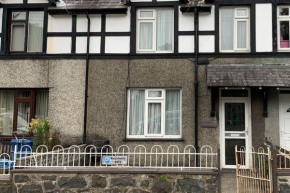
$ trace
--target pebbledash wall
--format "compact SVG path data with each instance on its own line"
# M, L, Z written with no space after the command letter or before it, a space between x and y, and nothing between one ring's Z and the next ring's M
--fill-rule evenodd
M79 174L59 173L53 174L45 172L43 173L14 173L13 178L11 182L0 182L0 192L23 193L40 193L44 192L67 193L119 193L171 193L178 192L182 193L191 192L195 192L214 193L218 192L218 181L216 175L206 175L178 174L97 174L87 173Z
M0 88L49 88L49 104L48 115L52 126L60 131L62 135L62 141L74 144L78 144L82 141L84 108L85 69L85 60L0 60Z

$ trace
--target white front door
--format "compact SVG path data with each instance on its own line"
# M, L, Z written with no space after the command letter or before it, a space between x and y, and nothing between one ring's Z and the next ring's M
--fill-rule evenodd
M279 110L280 124L280 146L283 147L290 148L290 94L280 94L280 106Z
M224 168L236 168L235 151L235 146L249 148L251 145L251 141L250 112L250 108L249 99L241 98L221 98L221 115L220 119L221 125L221 144L222 166ZM248 167L248 163L246 161L246 167ZM248 160L247 155L246 156L246 160Z

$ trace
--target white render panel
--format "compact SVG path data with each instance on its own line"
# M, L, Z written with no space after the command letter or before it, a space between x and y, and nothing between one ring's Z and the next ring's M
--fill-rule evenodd
M106 32L130 32L130 9L126 12L128 13L123 15L107 14L106 17Z
M76 53L86 53L87 51L87 37L76 37ZM100 46L101 38L98 36L91 36L90 39L90 53L100 53Z
M190 35L186 36L179 36L179 43L178 50L179 48L179 53L194 53L195 46L194 45L194 36Z
M71 52L71 41L72 41L71 37L48 37L47 40L47 53L50 54L70 54Z
M90 32L101 32L101 15L90 15L91 24L90 28ZM77 15L77 32L87 32L87 27L88 21L86 15Z
M256 26L256 52L272 52L272 44L273 46L272 37L272 4L268 3L270 4L256 4Z
M179 31L194 31L194 15L191 13L182 13L180 10L180 6L179 8Z
M0 1L2 4L16 4L23 3L23 0L4 0Z
M54 16L49 15L48 18L48 32L72 32L72 16L70 15L52 15Z
M211 53L215 52L215 37L210 35L200 35L199 38L199 52L202 53Z
M114 54L123 53L129 53L130 51L130 37L128 36L121 37L120 35L119 37L113 36L107 36L105 39L105 53L116 53Z
M199 30L202 31L214 31L215 29L215 6L212 6L211 11L211 13L200 13L199 16Z
M28 0L28 3L49 3L48 0Z
M2 33L2 26L3 12L3 8L0 8L0 33Z

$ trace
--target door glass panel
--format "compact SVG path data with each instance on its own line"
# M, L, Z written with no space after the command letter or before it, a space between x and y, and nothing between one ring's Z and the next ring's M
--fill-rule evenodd
M25 132L28 130L24 127L28 125L29 125L30 117L30 103L18 103L17 126L17 131L20 132Z
M280 8L279 11L279 15L281 16L285 15L289 15L289 8Z
M228 165L234 165L236 164L235 159L235 146L238 145L238 151L242 145L243 146L245 147L245 139L226 139L225 142L225 164ZM240 155L239 157L241 157ZM239 163L241 163L240 161Z
M225 131L244 131L245 129L245 104L243 103L225 103Z
M161 134L161 104L159 103L149 103L148 106L148 134Z

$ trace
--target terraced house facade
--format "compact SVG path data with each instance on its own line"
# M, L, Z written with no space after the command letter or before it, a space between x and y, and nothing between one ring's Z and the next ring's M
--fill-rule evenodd
M66 0L2 0L0 7L0 31L1 43L0 66L0 133L3 138L12 136L13 132L22 131L32 118L42 118L49 117L52 125L61 132L62 140L68 143L89 143L93 140L109 140L112 146L141 144L146 146L157 144L162 146L175 145L182 147L191 144L197 148L207 144L215 148L220 143L222 168L233 168L235 164L234 155L234 145L257 147L263 145L265 137L270 137L275 145L290 146L290 89L289 43L290 1L246 0L241 1L221 0L188 1L184 0Z

